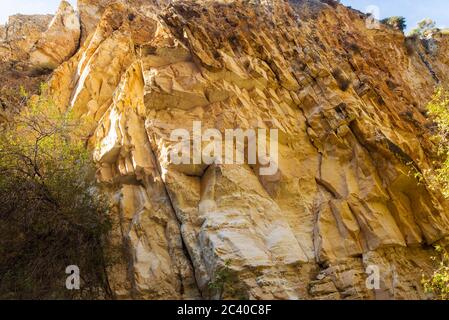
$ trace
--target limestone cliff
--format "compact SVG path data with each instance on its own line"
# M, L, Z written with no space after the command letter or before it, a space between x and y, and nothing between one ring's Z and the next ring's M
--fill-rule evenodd
M449 212L447 200L416 178L416 174L431 169L437 157L424 107L437 85L449 85L448 35L439 35L426 42L406 38L401 32L382 25L377 29L367 29L365 15L332 1L304 0L155 1L133 0L127 1L81 0L77 14L64 3L52 24L30 45L20 45L31 52L31 66L57 67L50 81L50 91L60 106L82 117L96 119L90 143L98 169L98 178L111 197L112 212L121 221L116 236L126 250L124 262L109 270L111 285L118 298L157 299L191 299L217 297L208 285L225 263L238 280L224 298L279 299L421 299L426 297L420 286L421 273L430 269L431 246L449 235ZM172 129L184 128L192 132L192 121L201 121L204 129L279 128L279 171L273 176L260 176L257 165L173 165L166 158L176 142L169 139ZM381 288L373 291L365 285L367 266L378 266L381 277Z

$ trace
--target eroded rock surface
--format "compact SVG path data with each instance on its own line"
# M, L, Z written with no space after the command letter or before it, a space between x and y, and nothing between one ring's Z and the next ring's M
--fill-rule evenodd
M29 58L29 52L36 42L42 37L42 33L46 30L49 23L53 17L52 15L24 15L18 14L10 17L6 25L0 27L0 62L12 61L21 62L27 61Z
M77 13L68 2L62 1L56 14L50 23L47 29L34 46L30 55L30 61L33 65L53 69L57 67L64 61L72 56L78 48L79 44L81 31L80 26L80 21Z
M111 196L113 212L121 221L117 236L127 250L126 263L110 270L111 284L118 298L191 299L217 297L208 285L226 263L238 280L224 298L280 299L417 299L426 297L420 286L421 273L430 269L431 245L445 238L449 231L448 203L440 194L417 180L416 174L431 170L436 154L424 109L437 84L448 84L448 35L438 35L429 47L417 40L406 39L402 33L381 25L379 29L367 29L364 15L331 1L217 1L119 2L80 0L82 40L80 50L54 72L50 87L57 102L80 116L96 120L91 141L99 179ZM192 121L201 121L203 128L230 129L279 128L279 171L273 176L261 176L256 165L173 165L166 158L176 142L169 140L172 129L184 128L192 132ZM382 287L376 291L366 286L368 266L379 267Z

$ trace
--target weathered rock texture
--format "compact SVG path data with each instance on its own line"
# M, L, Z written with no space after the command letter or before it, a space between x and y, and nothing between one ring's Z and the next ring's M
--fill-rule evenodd
M12 61L17 62L29 60L29 52L34 45L42 36L42 34L46 29L53 16L51 15L21 15L20 14L9 17L8 23L4 26L0 26L0 62L8 62Z
M57 67L63 62L74 55L79 46L81 31L80 20L78 14L67 1L62 1L56 15L15 15L10 17L8 23L4 26L0 26L0 63L21 64L23 68L31 69L30 67L45 69L43 68L53 69Z
M166 299L188 299L216 297L207 285L226 262L239 281L223 297L262 299L381 299L426 298L420 286L421 273L430 270L431 245L445 238L449 230L448 202L414 176L431 168L436 155L424 109L437 84L449 84L448 36L440 35L425 45L420 40L406 39L401 32L382 26L378 29L367 29L364 15L334 2L265 0L255 1L126 1L120 2L85 0L80 2L81 46L74 56L57 68L50 83L55 100L79 116L96 119L91 142L100 180L111 195L113 212L121 221L116 237L125 244L127 261L110 271L112 287L119 298ZM203 129L278 128L280 141L279 170L274 176L259 176L257 166L239 165L171 165L166 157L176 142L170 140L170 131L179 127L192 131L192 121L202 121ZM366 269L370 264L380 267L381 290L371 290L365 285ZM59 54L51 62L61 62L71 49ZM51 30L38 43L51 41Z
M57 67L68 58L72 56L78 48L80 39L80 23L78 15L69 3L63 0L55 16L42 36L33 47L30 57L30 60L33 65L44 67L52 69Z

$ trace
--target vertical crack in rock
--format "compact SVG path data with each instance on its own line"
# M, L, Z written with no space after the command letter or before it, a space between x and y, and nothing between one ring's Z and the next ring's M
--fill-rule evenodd
M150 145L151 154L151 158L152 162L156 164L156 169L158 174L158 178L160 178L164 187L164 191L165 195L169 201L173 216L177 218L178 228L180 228L182 223L178 216L174 205L173 200L167 187L166 183L162 177L162 173L161 172L162 168L160 163L158 159L154 156L154 152L151 148L151 145L148 140L148 144ZM190 253L187 249L183 233L180 231L181 236L182 246L183 251L186 257L188 258L190 266L193 268L194 266ZM201 288L198 283L195 275L194 280L195 278L196 287L198 291L204 297ZM184 279L182 277L181 273L179 273L180 281L183 286ZM184 292L184 286L183 289ZM183 294L183 292L180 293Z

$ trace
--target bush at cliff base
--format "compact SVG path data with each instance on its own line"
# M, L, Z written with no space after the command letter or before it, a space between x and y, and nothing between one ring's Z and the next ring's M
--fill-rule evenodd
M24 94L29 106L0 128L0 299L57 299L110 297L110 291L105 270L108 266L107 243L106 239L111 227L105 199L98 191L95 181L95 170L82 137L82 123L59 111L52 101L43 94L29 98ZM66 285L66 268L69 264L79 266L81 282L80 290L67 290Z

